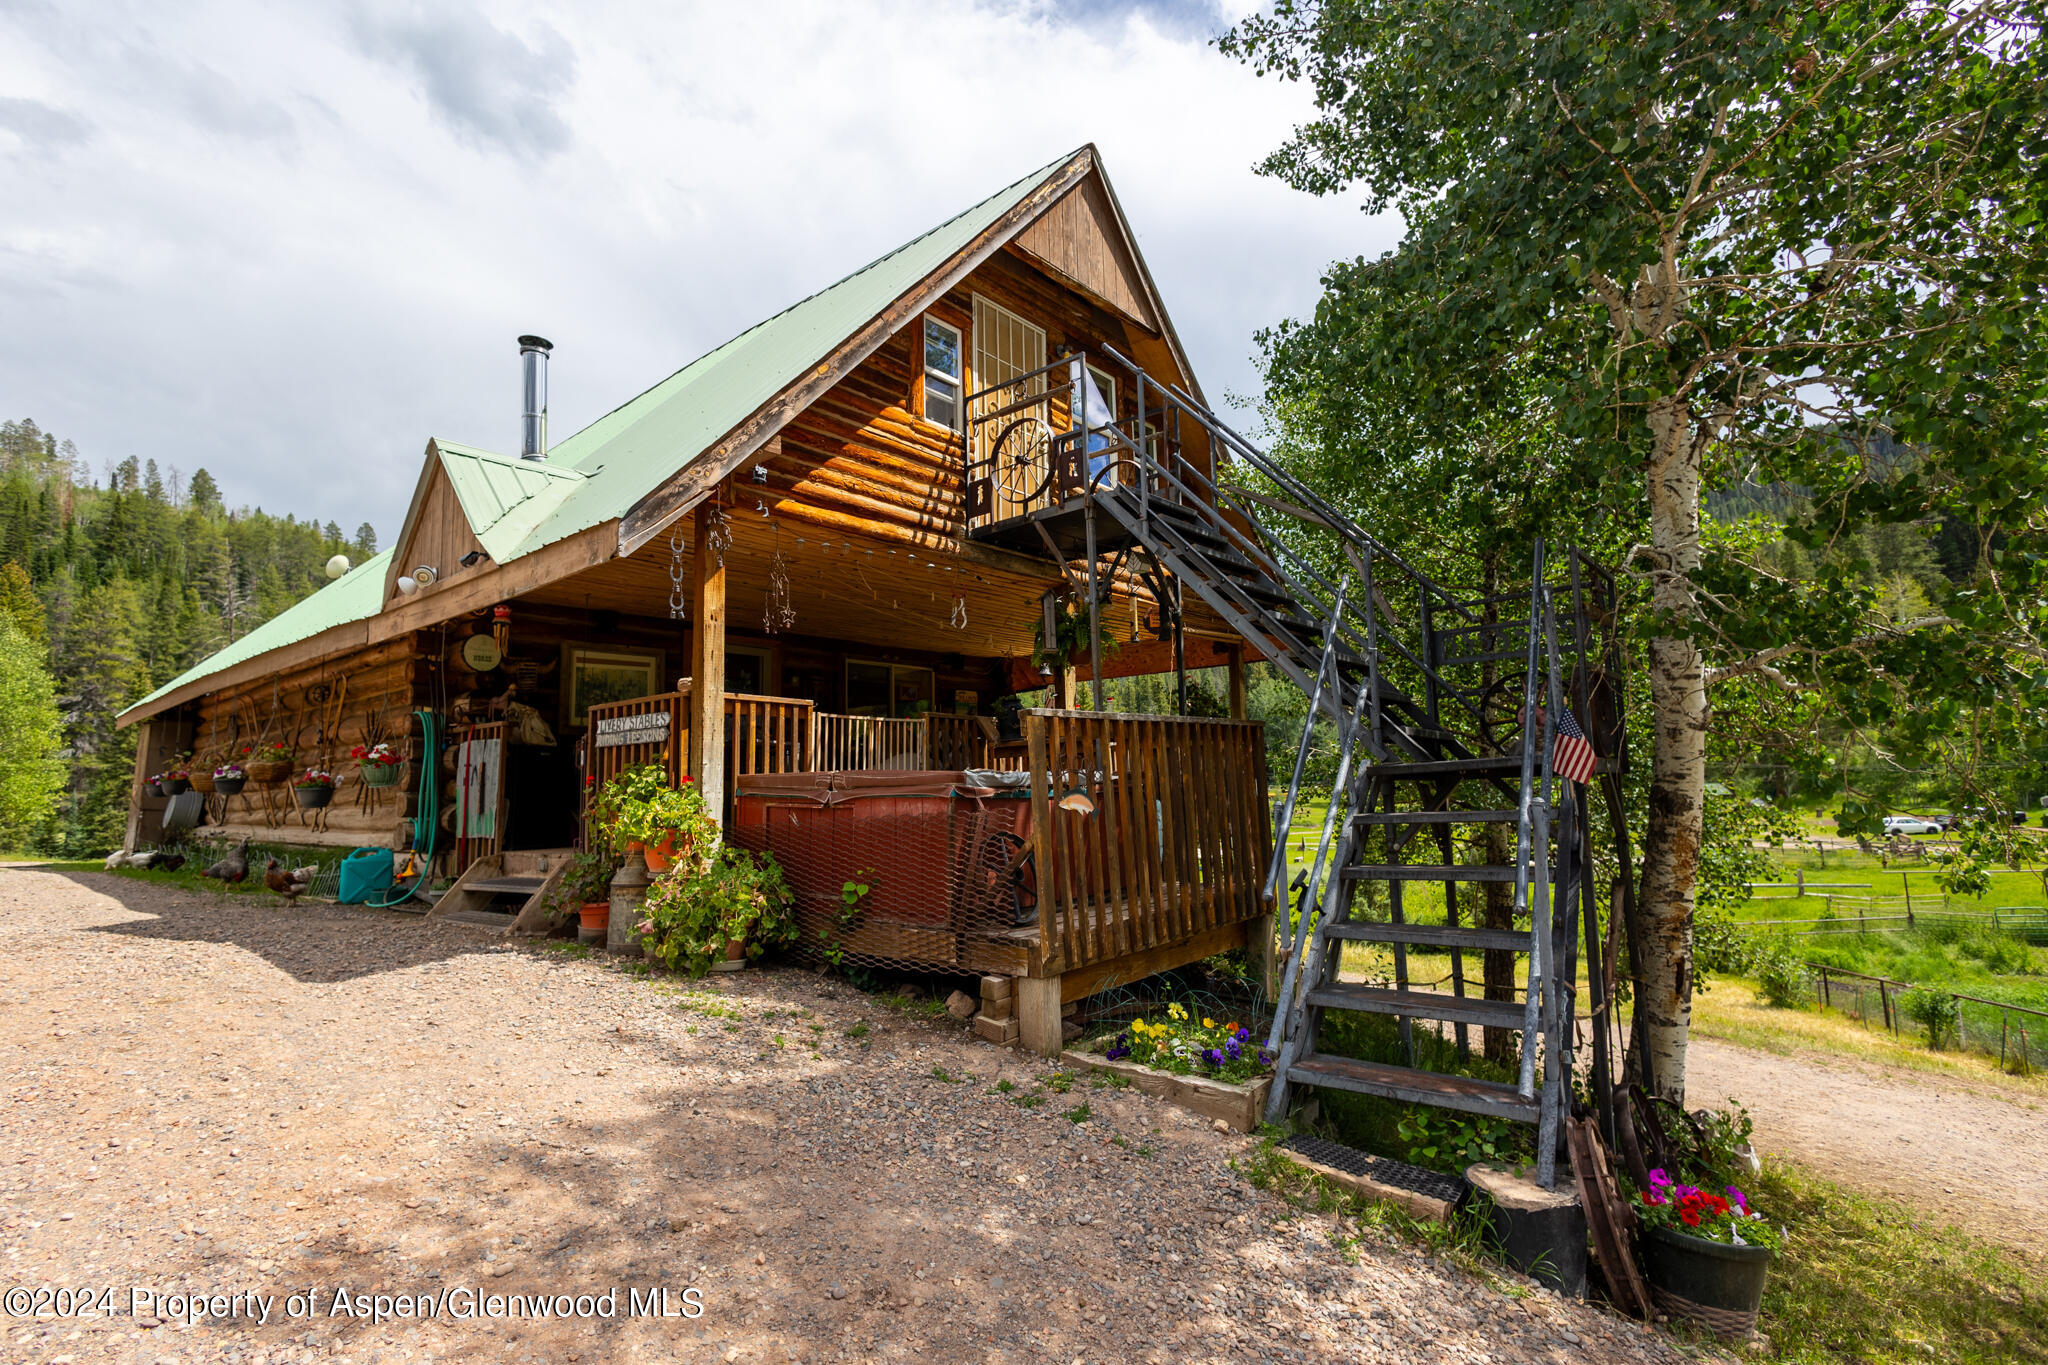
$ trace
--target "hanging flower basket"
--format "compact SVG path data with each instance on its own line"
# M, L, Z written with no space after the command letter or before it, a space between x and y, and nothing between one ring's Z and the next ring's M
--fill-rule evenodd
M160 797L164 794L158 779L153 777L141 784L141 795L146 798Z
M202 769L195 769L190 773L189 780L190 789L201 794L212 794L216 788L215 779L211 773Z
M350 754L357 764L359 780L365 787L386 788L398 783L404 759L388 744L380 743L373 746L356 745Z
M294 794L298 804L303 809L316 809L326 807L331 802L335 788L335 780L332 774L320 769L308 769L294 781Z
M224 778L216 777L212 779L214 793L229 797L241 794L248 780L246 776L237 776L230 778Z
M247 777L263 785L275 784L290 774L292 767L291 761L287 759L251 760L244 765Z
M180 774L175 776L167 775L162 778L159 783L160 789L165 796L176 796L182 794L190 788L191 784L187 775Z

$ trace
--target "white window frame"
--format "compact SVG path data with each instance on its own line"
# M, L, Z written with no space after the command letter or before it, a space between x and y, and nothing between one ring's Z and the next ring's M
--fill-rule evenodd
M920 416L927 422L954 432L964 431L967 391L966 374L968 363L966 330L926 313L918 339L919 355L923 385ZM959 373L950 375L931 367L928 362L930 329L938 329L952 336ZM952 402L954 413L952 422L941 422L931 417L931 386L934 380L951 386L955 390Z

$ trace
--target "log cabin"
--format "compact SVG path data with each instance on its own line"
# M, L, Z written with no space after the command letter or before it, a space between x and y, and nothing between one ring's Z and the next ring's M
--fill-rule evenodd
M775 852L800 892L808 947L872 962L1014 980L1013 1038L1057 1052L1061 1006L1104 987L1271 938L1273 840L1262 734L1244 715L1244 662L1269 657L1307 687L1323 640L1271 567L1252 503L1223 496L1222 465L1247 450L1209 408L1094 146L1060 159L704 355L558 444L546 434L547 341L520 338L526 397L521 450L508 454L432 437L394 545L135 703L120 718L141 728L127 846L159 841L168 810L211 837L414 850L454 883L429 912L523 930L577 837L587 789L630 764L656 762L697 782L735 840ZM260 743L341 778L330 806L302 810L283 774L225 793L146 794L142 777L186 753L201 788L215 764ZM1218 665L1229 668L1229 719L1106 712L1102 680L1175 671ZM365 783L348 755L382 741L408 760L395 785ZM876 889L854 924L840 913L839 886L862 872ZM1005 711L999 700L1043 689L1050 705Z

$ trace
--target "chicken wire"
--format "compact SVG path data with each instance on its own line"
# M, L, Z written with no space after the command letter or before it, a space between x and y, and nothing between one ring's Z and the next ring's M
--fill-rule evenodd
M1019 784L998 790L977 784L1002 775L950 773L813 773L741 779L729 839L737 846L774 855L794 895L798 938L790 952L801 960L849 969L1021 975L1026 955L1039 934L1036 871L1030 854L1031 812L1028 790Z

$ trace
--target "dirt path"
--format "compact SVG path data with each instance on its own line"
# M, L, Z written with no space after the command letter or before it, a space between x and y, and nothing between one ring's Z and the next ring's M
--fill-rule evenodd
M1794 1158L1807 1169L1852 1188L1896 1198L1939 1218L2048 1262L2048 1103L2019 1099L1992 1087L1807 1052L1784 1056L1697 1037L1689 1047L1688 1093L1702 1104L1733 1096L1749 1108L1762 1152Z
M1040 1088L1046 1067L977 1042L950 1021L909 1021L808 972L752 972L694 988L391 913L217 901L127 879L0 868L0 1286L111 1287L90 1318L0 1318L12 1361L555 1361L702 1360L1676 1362L1681 1358L1644 1330L1539 1291L1517 1301L1374 1231L1343 1253L1329 1218L1300 1217L1228 1168L1251 1144L1130 1091ZM618 1286L618 1317L460 1320L466 1290L489 1295L596 1295ZM356 1294L447 1296L431 1321L420 1302L391 1302L392 1320L333 1313L340 1287ZM222 1295L195 1326L129 1290ZM629 1317L628 1289L674 1314L703 1305L702 1316Z

